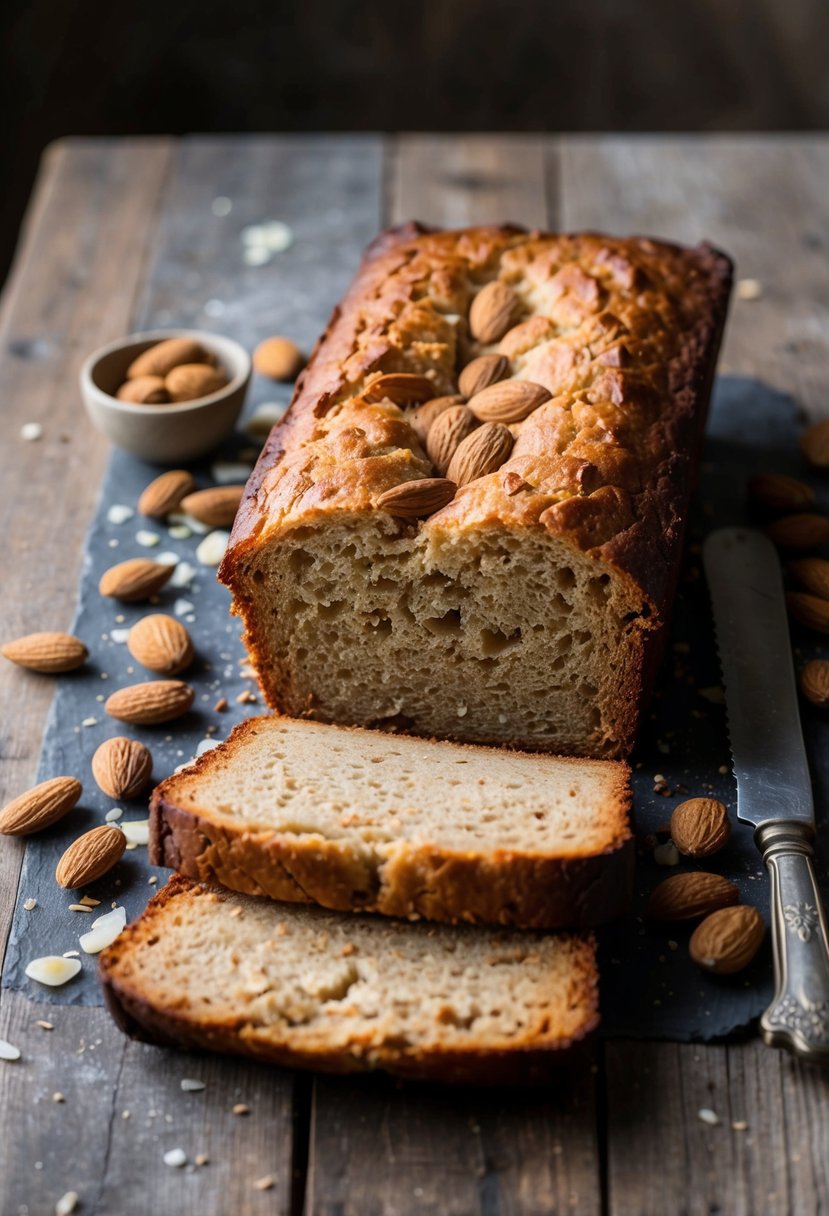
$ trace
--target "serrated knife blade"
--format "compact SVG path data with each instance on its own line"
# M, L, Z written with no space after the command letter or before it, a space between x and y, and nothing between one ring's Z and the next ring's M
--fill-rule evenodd
M775 996L760 1021L761 1036L769 1045L781 1046L809 1062L829 1065L829 934L813 866L814 808L808 763L802 736L781 569L775 548L765 536L749 528L727 528L714 531L703 544L703 560L709 585L723 677L734 770L738 788L738 818L755 826L754 837L771 878L771 919L775 975Z

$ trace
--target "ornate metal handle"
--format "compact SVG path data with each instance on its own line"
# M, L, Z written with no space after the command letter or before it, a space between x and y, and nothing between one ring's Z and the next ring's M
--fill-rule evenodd
M808 1061L829 1065L829 940L825 915L813 868L812 830L806 824L794 823L769 823L758 828L755 837L771 877L772 931L776 990L773 1002L760 1021L761 1034L766 1043L782 1047Z

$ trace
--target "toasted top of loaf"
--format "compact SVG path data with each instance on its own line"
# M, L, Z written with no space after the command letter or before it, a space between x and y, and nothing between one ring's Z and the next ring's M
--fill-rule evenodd
M110 1008L126 1030L152 1039L252 1054L286 1064L337 1071L380 1069L440 1079L527 1079L527 1073L592 1030L598 1022L596 969L593 938L425 926L365 917L347 918L321 910L248 898L174 878L101 957L101 974Z
M545 386L553 398L510 427L516 443L501 468L462 487L450 504L413 528L439 533L500 525L511 530L541 529L628 572L658 611L669 592L688 478L730 288L731 264L726 256L705 245L691 249L644 238L621 239L597 234L552 235L503 226L434 233L411 224L377 239L297 386L289 416L272 433L249 484L219 576L229 583L249 548L285 530L314 526L334 513L376 513L378 496L400 483L436 475L409 420L412 412L387 400L369 401L371 381L380 373L421 373L432 381L435 396L458 392L458 369L476 354L498 351L510 359L510 376ZM520 300L520 317L500 342L482 345L471 340L465 320L477 291L496 278L512 288ZM388 516L389 532L402 525Z

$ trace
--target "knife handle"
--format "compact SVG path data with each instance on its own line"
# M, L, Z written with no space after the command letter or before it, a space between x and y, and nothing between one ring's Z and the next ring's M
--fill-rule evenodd
M829 1064L829 939L824 911L813 868L813 831L808 824L776 822L757 828L755 838L771 878L771 910L775 981L775 997L760 1021L761 1034L767 1044L783 1047L809 1062Z

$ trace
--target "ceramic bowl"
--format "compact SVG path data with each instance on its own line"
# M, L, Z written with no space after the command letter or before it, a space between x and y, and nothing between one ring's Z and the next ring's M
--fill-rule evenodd
M85 360L80 373L80 386L85 407L92 422L113 444L153 463L172 464L194 459L214 449L232 430L243 407L251 375L251 360L244 348L233 340L203 331L180 329L165 329L132 334L103 346ZM195 339L214 355L229 377L228 385L211 395L192 401L154 405L135 404L116 399L115 393L126 377L126 369L138 355L160 340L180 337Z

